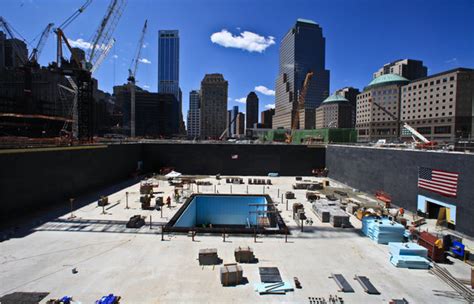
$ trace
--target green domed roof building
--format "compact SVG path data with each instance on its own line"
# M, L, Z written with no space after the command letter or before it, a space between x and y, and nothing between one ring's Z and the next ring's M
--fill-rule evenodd
M359 141L376 141L379 139L396 140L399 136L400 129L397 120L396 120L378 107L375 103L382 107L396 117L400 117L400 87L411 82L406 78L396 74L389 73L381 75L371 80L361 93L357 96L356 117L356 126Z
M353 128L353 105L342 95L336 92L325 99L321 104L316 110L316 129L327 128Z

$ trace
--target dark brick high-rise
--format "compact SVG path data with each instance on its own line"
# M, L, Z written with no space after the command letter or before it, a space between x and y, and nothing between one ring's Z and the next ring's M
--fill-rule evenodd
M255 123L258 123L259 107L259 101L258 97L255 92L251 91L248 95L246 101L246 128L253 128Z

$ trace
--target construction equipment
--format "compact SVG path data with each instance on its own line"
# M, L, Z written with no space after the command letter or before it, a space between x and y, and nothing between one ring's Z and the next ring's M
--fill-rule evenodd
M33 49L29 57L29 63L33 65L38 65L38 60L41 53L47 40L52 29L54 25L54 23L49 23L46 27L41 34L37 44L36 45Z
M387 110L382 106L376 102L372 100L372 103L378 108L388 115L398 123L403 124L403 128L404 128L409 131L412 135L412 137L416 144L416 148L424 149L427 148L432 148L437 145L437 142L429 140L420 133L417 131L407 123L402 121L396 116ZM419 143L416 138L417 138L423 143Z
M131 115L130 119L131 123L130 125L131 131L131 137L136 137L136 116L135 112L136 108L135 99L135 93L136 89L135 85L136 81L135 77L140 59L141 51L143 47L145 34L147 29L147 20L145 20L141 35L139 40L134 58L132 60L129 70L128 85L130 93L131 101L131 112L130 110Z
M15 36L13 32L14 32L12 28L8 22L4 18L0 16L0 29L3 29L6 33L9 39L11 39L13 48L13 52L19 61L21 67L22 66L26 64L28 58L23 55L26 55L21 53L20 48L18 44L18 40Z
M126 0L111 0L111 1L101 22L91 42L91 47L88 52L86 68L90 71L95 67L101 58L101 54L108 51L107 47L110 45L110 41L113 40L112 35L115 29L122 14L126 4Z
M311 70L306 75L301 89L298 97L298 101L295 103L293 103L291 133L286 135L286 140L284 140L288 143L292 142L293 133L295 130L300 128L300 119L301 111L304 111L305 101L306 96L309 85L310 82L314 74Z
M123 11L125 4L125 0L112 0L94 36L85 63L79 56L77 52L73 50L64 32L65 27L69 26L90 4L92 0L88 0L72 15L63 22L55 31L57 38L57 63L58 71L62 74L74 77L73 81L77 87L77 126L78 124L77 139L82 140L91 141L94 135L93 106L93 91L92 72L96 71L105 58L115 42L111 36ZM62 45L64 43L73 57L71 63L63 58Z

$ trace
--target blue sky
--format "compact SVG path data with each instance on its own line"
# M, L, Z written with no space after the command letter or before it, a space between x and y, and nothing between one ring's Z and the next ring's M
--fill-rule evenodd
M314 20L322 26L326 42L326 66L331 72L330 92L342 87L351 86L361 88L369 82L374 72L385 63L399 58L410 58L423 60L430 74L436 73L460 66L474 68L474 0L437 1L403 0L394 1L384 0L326 0L128 0L128 4L113 36L117 41L114 48L95 75L98 79L100 88L110 92L113 86L126 82L128 68L136 47L144 20L148 18L148 30L141 58L152 63L141 63L136 77L139 85L151 91L157 91L157 34L159 29L179 29L181 38L180 71L180 83L183 93L183 111L186 118L190 90L198 89L205 73L222 73L229 82L229 107L239 105L241 111L245 111L245 104L237 101L260 85L268 89L258 93L260 100L260 110L274 103L273 91L278 69L278 49L281 39L299 17ZM19 33L29 41L33 40L49 22L60 23L82 5L85 0L1 0L1 15L6 18ZM109 0L94 0L84 13L65 31L68 39L90 41L108 5ZM41 63L45 64L55 59L55 35L51 34L40 59ZM210 36L215 33L214 41L220 43L213 43ZM225 47L221 45L232 45L236 47Z

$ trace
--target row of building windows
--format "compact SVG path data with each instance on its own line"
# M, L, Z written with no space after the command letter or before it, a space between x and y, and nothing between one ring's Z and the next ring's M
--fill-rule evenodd
M455 76L451 76L448 78L449 77L445 77L441 79L434 80L423 82L425 83L415 84L409 85L403 88L403 92L408 91L414 90L418 88L427 87L428 85L432 86L436 84L445 83L449 81L453 81L455 80Z

